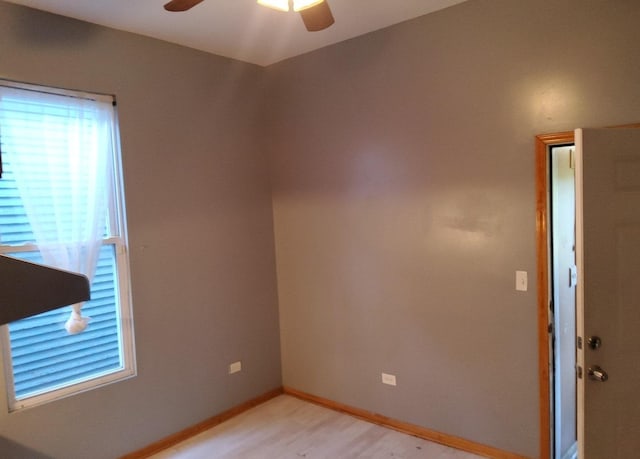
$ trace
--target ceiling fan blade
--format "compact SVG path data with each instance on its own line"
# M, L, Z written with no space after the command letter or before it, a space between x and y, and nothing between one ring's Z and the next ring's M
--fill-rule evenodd
M179 12L188 10L195 6L204 0L172 0L164 5L164 9L171 12Z
M327 1L324 1L316 5L306 9L300 10L300 14L307 30L311 32L323 30L334 24L335 21Z

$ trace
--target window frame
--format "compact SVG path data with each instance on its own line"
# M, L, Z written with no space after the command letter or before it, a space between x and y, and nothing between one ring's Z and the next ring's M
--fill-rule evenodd
M113 104L113 165L113 189L108 202L107 235L102 240L102 246L114 245L116 285L114 295L117 300L116 317L119 324L118 331L119 350L123 367L117 370L99 373L85 379L50 388L18 399L15 392L9 324L0 326L0 361L0 367L3 369L8 412L12 412L40 405L136 376L137 372L131 294L126 215L118 117L115 96L48 87L0 79L0 86L100 101ZM0 254L4 254L39 251L36 243L30 243L15 245L3 245L0 241Z

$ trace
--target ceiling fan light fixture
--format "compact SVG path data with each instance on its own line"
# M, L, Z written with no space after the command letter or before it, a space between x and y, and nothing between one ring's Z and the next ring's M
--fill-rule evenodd
M288 12L292 6L294 11L299 13L307 30L311 32L320 31L330 27L335 21L330 8L326 0L257 0L258 4L277 10Z
M324 2L326 0L293 0L293 10L297 12L300 11L313 7L319 4Z
M276 10L288 12L289 10L289 0L257 0L258 5L259 4Z

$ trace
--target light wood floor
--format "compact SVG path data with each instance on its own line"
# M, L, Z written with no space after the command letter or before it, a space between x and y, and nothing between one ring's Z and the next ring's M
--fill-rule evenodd
M281 395L161 453L154 455L152 459L215 459L219 458L248 459L299 459L398 458L409 459L417 458L440 459L480 459L478 456L453 449L392 430L286 395Z

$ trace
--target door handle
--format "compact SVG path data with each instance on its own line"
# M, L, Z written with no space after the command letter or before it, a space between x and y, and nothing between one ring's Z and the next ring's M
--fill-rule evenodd
M589 379L596 381L602 382L606 382L608 379L608 373L598 366L589 367L587 371Z

